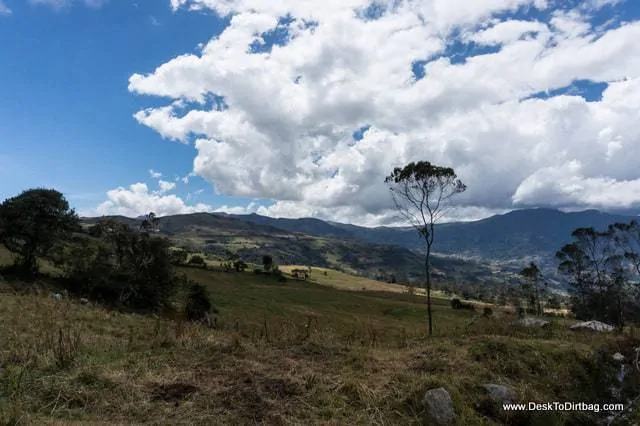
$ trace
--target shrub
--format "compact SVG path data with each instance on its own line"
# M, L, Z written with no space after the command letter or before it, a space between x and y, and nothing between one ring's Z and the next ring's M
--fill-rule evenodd
M187 261L188 255L187 251L186 251L182 249L179 249L175 250L171 250L170 255L171 263L175 265L181 265L186 263Z
M199 321L204 319L211 310L212 304L207 290L202 284L192 283L187 294L185 308L185 317L190 321Z
M483 309L483 315L487 317L491 317L493 315L493 311L491 307L485 306Z
M459 300L458 298L455 298L451 300L451 308L456 309L475 310L475 305L471 303L466 303Z
M202 267L206 266L205 260L199 255L194 255L189 259L188 264Z
M112 222L103 228L105 233L102 239L96 242L85 239L72 247L63 257L61 262L64 273L62 283L69 292L80 297L85 297L105 304L142 310L160 310L167 306L181 280L175 275L170 257L168 240L133 231L125 225Z

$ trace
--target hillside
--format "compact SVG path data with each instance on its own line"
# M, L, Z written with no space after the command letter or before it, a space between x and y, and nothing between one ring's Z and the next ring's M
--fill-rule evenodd
M451 309L447 300L434 298L435 336L426 340L424 299L396 293L342 291L308 282L291 280L285 283L250 273L219 273L198 269L182 268L190 278L206 285L219 312L218 329L166 318L121 313L64 299L57 301L45 294L15 294L16 282L0 284L0 338L5 344L0 350L0 424L166 424L183 425L228 424L383 424L430 425L422 399L428 389L444 387L451 395L458 425L542 424L547 425L595 424L595 416L604 417L605 412L569 411L507 413L487 397L482 385L499 382L513 390L520 401L567 401L612 402L606 387L616 370L610 355L618 351L630 357L637 340L620 335L596 335L569 332L567 320L556 319L547 331L513 326L514 316L498 308L492 317ZM625 395L636 395L637 374L632 374Z
M436 225L436 252L441 255L448 255L466 259L474 259L482 263L491 262L494 269L494 277L499 280L507 279L522 268L526 262L534 260L542 266L546 276L560 286L564 279L557 276L554 256L556 251L571 240L571 232L578 227L593 227L602 231L610 224L618 222L629 222L633 217L605 213L594 210L566 213L552 209L539 208L518 210L476 221L448 223ZM279 219L263 217L256 215L238 215L242 219L295 232L299 229L304 229L307 234L319 236L339 235L343 238L380 244L394 245L418 252L423 251L423 243L412 228L401 228L385 227L367 228L354 225L320 221L316 219Z
M247 221L245 218L222 214L197 213L162 217L159 223L159 233L170 238L175 245L223 259L231 252L238 254L246 262L260 264L264 254L271 254L277 264L299 264L330 268L390 281L393 275L397 281L417 281L423 278L423 257L405 248L386 244L378 244L356 238L337 239L337 232L333 237L308 235L279 228L265 220L261 223ZM433 261L436 279L445 276L449 279L459 279L474 282L491 279L492 275L490 268L474 261L467 261L453 257L435 255ZM100 219L114 219L135 227L139 226L140 220L115 216L102 218L82 218L86 226ZM331 226L322 221L308 220L303 222L312 223L329 231ZM301 226L311 232L317 228ZM255 221L266 219L256 215Z

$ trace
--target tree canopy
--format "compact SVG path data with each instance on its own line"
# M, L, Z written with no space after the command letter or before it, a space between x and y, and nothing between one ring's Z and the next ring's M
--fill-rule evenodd
M4 244L8 250L16 255L16 265L21 272L30 275L38 273L37 256L46 256L55 243L63 239L75 230L80 230L78 217L65 198L60 192L50 189L39 188L26 190L17 196L5 200L0 206L0 243Z

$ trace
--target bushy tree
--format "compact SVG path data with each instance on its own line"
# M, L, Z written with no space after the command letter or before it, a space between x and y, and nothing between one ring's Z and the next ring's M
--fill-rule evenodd
M75 245L67 255L64 263L65 281L68 290L76 295L86 297L109 304L141 310L159 310L166 307L181 281L174 273L169 250L170 244L168 240L151 236L147 233L134 231L127 226L113 221L102 221L98 224L101 237L96 241L85 240Z
M195 255L190 258L188 263L191 265L201 266L202 267L206 266L205 260L200 256L199 255Z
M142 221L139 228L140 231L148 233L153 232L159 232L159 218L153 212L149 212Z
M212 305L209 294L205 286L193 282L188 290L185 307L185 315L188 321L198 321L203 320L212 309Z
M52 189L29 189L17 196L6 200L0 205L0 243L4 244L16 257L15 265L20 272L26 275L34 275L38 273L37 256L47 256L55 243L67 237L74 231L80 230L78 217L65 198L60 192Z
M175 249L170 252L171 263L175 265L182 265L186 263L188 258L188 254L185 250L179 249Z
M430 262L430 258L433 246L435 225L446 211L447 203L456 195L466 191L466 185L458 178L453 168L437 166L425 161L412 162L402 168L398 167L384 180L389 186L393 200L398 211L418 232L425 243L425 286L427 298L428 324L428 332L431 337L433 331L431 293L432 286Z

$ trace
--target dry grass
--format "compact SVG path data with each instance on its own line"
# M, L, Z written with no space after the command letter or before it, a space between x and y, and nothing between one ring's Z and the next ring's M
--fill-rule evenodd
M338 271L330 268L312 267L312 271L310 275L310 281L315 283L332 287L343 290L356 291L373 291L397 293L407 293L407 289L405 285L388 283L375 280ZM307 269L307 266L295 265L284 265L279 267L285 273L290 274L293 269ZM425 290L416 286L414 295L425 296ZM444 297L440 291L435 290L431 292L433 297Z
M212 330L196 324L114 312L65 300L55 302L45 295L0 293L0 424L110 424L233 425L256 424L285 425L375 425L422 424L424 413L420 401L426 389L443 386L451 392L460 425L510 424L508 420L490 416L475 406L482 401L479 385L489 382L511 385L524 401L587 401L598 397L592 380L597 351L604 346L627 353L630 349L626 336L571 333L558 319L549 330L530 330L511 325L515 317L503 311L488 319L473 312L453 311L445 300L435 300L436 335L429 340L425 335L424 300L397 292L341 291L329 286L291 280L284 284L264 275L215 273L197 269L183 269L191 278L207 284L220 311L222 330ZM575 424L589 424L576 413L541 413L534 420L542 424L566 424L572 416Z

